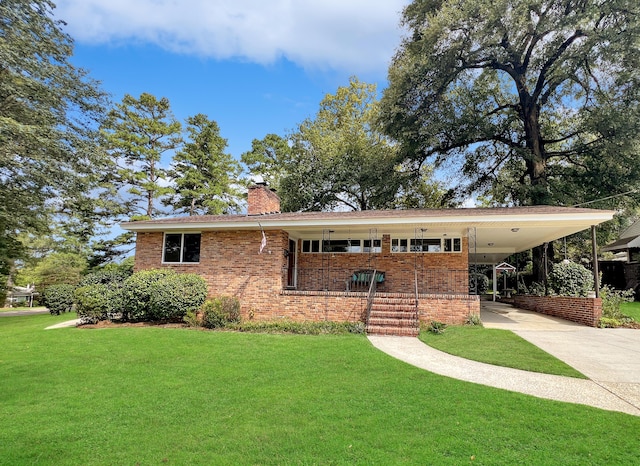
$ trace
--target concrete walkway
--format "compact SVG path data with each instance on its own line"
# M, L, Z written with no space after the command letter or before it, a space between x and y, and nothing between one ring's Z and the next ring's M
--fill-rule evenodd
M29 310L12 311L8 311L0 312L0 317L9 317L22 316L36 314L48 314L49 312L47 308L43 307L35 307Z
M509 329L539 347L577 369L592 380L586 380L536 373L496 366L468 360L441 352L426 345L416 338L369 335L369 339L374 346L387 354L420 368L442 375L466 381L523 393L537 397L592 406L603 409L640 416L640 331L629 329L594 329L536 313L517 309L505 304L496 303L489 306L483 306L482 319L485 327Z

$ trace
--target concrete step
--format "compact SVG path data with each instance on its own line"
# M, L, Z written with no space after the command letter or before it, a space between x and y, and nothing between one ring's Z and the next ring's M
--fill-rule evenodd
M416 320L412 318L410 319L387 318L375 317L371 317L369 320L369 325L379 326L402 327L417 327L418 325Z
M419 333L419 328L413 327L399 327L387 326L367 325L367 333L377 335L409 336L416 337Z

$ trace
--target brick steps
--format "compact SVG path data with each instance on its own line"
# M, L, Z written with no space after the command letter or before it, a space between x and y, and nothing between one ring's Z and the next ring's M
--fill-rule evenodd
M368 334L385 335L408 336L417 336L419 332L419 324L416 313L414 300L399 298L374 298L366 330Z

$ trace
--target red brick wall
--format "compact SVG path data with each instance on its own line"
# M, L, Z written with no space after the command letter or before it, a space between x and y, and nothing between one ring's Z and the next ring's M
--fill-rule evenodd
M196 273L204 277L207 282L210 297L222 295L235 296L240 300L242 316L246 319L267 320L278 318L317 321L324 320L347 321L359 321L366 307L366 293L345 293L344 282L357 268L368 268L368 254L335 254L332 260L344 274L336 283L341 287L339 292L284 291L282 271L288 262L283 252L288 248L288 233L281 231L266 231L267 245L262 254L258 253L262 236L260 231L246 231L202 232L200 258L199 264L162 264L163 233L138 233L135 262L135 270L158 268L168 268L184 273ZM426 322L434 320L451 324L462 323L469 314L480 313L478 296L433 294L421 295L419 309L420 319ZM413 296L414 254L390 254L389 237L384 237L383 242L383 253L373 255L378 257L376 267L386 272L387 280L378 291L387 292L391 289ZM466 241L462 253L442 254L422 254L425 266L467 268ZM322 267L320 254L298 254L298 265ZM466 280L460 286L466 294Z
M420 321L428 324L433 321L441 322L452 325L457 325L464 324L469 315L480 315L480 300L478 295L439 295L420 295L419 300L419 317Z
M318 274L305 275L305 270L315 271L328 268L329 272L328 291L343 291L347 288L345 282L349 280L354 271L361 269L375 269L385 272L385 281L379 285L378 291L397 293L415 293L415 270L418 269L418 281L432 293L447 293L468 294L468 267L467 238L462 238L462 252L452 253L392 253L390 235L383 235L381 253L335 253L331 254L311 253L301 253L301 241L298 242L298 262L299 276L298 289L325 289L317 283Z
M280 200L276 193L270 189L265 185L254 185L248 188L248 215L258 215L262 214L280 212Z
M601 298L583 298L552 296L524 296L518 295L514 297L514 305L520 308L534 311L551 316L558 317L592 327L597 327L599 320L602 315L602 302Z

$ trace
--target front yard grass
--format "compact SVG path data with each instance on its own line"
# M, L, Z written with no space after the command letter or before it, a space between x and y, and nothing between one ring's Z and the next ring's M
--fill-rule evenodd
M627 303L622 303L620 307L620 311L624 314L630 317L635 321L640 323L640 302L625 302Z
M0 464L294 464L635 464L640 437L640 417L542 399L442 377L398 361L372 347L363 335L327 336L269 335L143 327L42 330L47 326L75 317L40 315L0 318Z
M425 330L420 333L420 339L425 343L441 351L468 359L495 365L536 372L586 379L587 377L567 364L525 340L509 330L491 329L478 326L448 326L442 334L435 334Z

